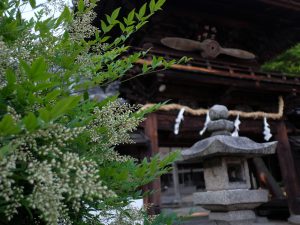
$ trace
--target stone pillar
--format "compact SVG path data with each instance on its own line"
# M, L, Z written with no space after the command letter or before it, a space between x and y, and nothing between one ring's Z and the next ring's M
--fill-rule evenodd
M172 175L174 187L175 197L174 203L179 204L181 203L181 198L180 194L179 181L178 166L176 162L174 163L173 164L173 168Z

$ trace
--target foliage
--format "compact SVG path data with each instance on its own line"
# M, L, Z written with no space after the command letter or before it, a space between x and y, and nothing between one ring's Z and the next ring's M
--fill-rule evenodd
M173 214L161 214L152 218L145 218L145 220L144 225L163 225L161 224L168 225L179 225L179 223L180 219L178 218L176 214L172 213Z
M274 59L266 63L262 66L262 69L268 71L277 71L287 73L293 75L298 75L300 72L300 44L298 44L293 47L289 49L285 52Z
M114 145L131 142L128 132L134 131L146 112L137 111L138 107L123 103L114 96L99 102L89 96L89 88L104 86L124 76L146 52L127 53L129 48L125 43L129 36L146 24L151 15L160 9L165 0L151 0L149 4L145 4L138 10L133 10L122 20L117 19L121 8L115 9L111 15L106 15L106 20L100 22L101 29L92 25L96 15L93 9L97 4L96 0L78 0L76 13L65 5L59 18L50 17L43 19L48 10L47 5L37 5L35 0L1 0L0 5L0 155L0 224L102 224L100 219L107 215L110 210L118 210L126 215L131 215L123 209L132 199L143 196L138 188L154 179L168 170L171 163L176 157L175 153L162 160L155 156L152 161L143 160L141 164L127 156L120 156L114 149ZM159 66L167 67L177 62L168 62L161 58L155 59L151 65L142 67L144 72L152 72ZM23 20L21 10L28 4L36 10L35 19ZM119 27L123 33L114 39L107 34L113 27Z

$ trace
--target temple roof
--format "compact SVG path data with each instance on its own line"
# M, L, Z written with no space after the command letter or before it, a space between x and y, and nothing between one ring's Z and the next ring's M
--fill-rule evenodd
M280 54L300 41L300 13L299 15L300 4L299 0L213 0L187 0L183 2L182 0L173 0L171 1L166 1L162 11L154 15L146 26L135 34L130 41L131 46L141 47L146 45L169 53L168 49L161 45L160 40L165 37L176 37L187 38L193 40L197 40L205 38L211 38L212 29L217 32L212 34L214 38L222 47L229 48L236 48L252 52L257 56L256 61L257 66L271 59ZM138 8L147 1L145 0L135 0L129 1L123 0L117 1L101 0L97 9L98 17L95 22L109 14L117 7L122 7L121 16L126 16L132 8ZM245 60L243 61L221 55L216 59L231 62L235 62L241 65L254 64L254 62ZM113 30L111 36L120 34ZM185 52L181 52L182 55L191 56Z
M246 137L236 137L221 135L217 135L202 140L193 145L191 148L184 150L181 154L184 160L188 160L193 159L193 160L200 159L204 159L209 157L222 156L234 156L247 157L247 158L264 155L270 154L274 154L278 142L257 143Z

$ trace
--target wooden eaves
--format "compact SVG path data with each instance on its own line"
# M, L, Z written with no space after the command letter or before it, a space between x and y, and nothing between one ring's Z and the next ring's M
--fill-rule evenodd
M234 81L234 85L244 87L242 86L254 87L262 89L267 89L270 91L287 93L291 93L295 94L300 93L300 77L297 77L297 75L292 75L277 73L263 72L257 68L213 60L204 59L199 57L192 60L186 65L174 65L169 69L176 73L176 71L182 72L189 73L193 74L195 79L204 79L204 77L199 77L208 75L212 78L223 78L227 78L227 81L223 79L218 79L217 83L220 82L224 82L230 84ZM152 50L148 53L158 56L162 56L166 58L179 59L181 55L171 54L166 55L163 51ZM151 57L148 59L139 60L138 63L143 64L151 64ZM211 78L211 83L213 81Z
M289 10L300 11L300 1L298 0L259 0L267 4L273 5L279 7L289 9Z

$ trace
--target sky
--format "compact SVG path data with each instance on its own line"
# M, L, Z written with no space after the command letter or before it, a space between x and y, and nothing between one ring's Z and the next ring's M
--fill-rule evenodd
M30 18L34 17L34 12L38 10L32 10L32 9L29 3L23 8L22 9L22 17L29 20ZM60 15L60 11L56 10L56 12L53 6L52 8L50 4L50 7L53 12L54 17L58 17ZM47 2L47 0L36 0L36 5L39 5ZM72 1L70 0L64 0L68 5L72 5Z

